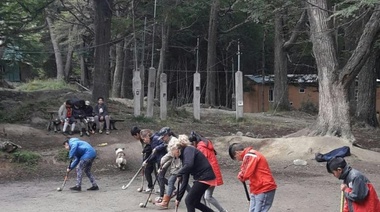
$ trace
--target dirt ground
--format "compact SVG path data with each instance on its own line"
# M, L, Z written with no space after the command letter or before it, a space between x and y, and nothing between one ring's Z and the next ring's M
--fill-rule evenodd
M148 120L140 120L132 118L132 111L131 107L113 101L110 105L116 115L125 119L125 122L117 123L118 130L112 131L110 135L101 134L95 134L82 139L90 142L97 149L98 157L94 164L93 171L100 187L100 191L93 191L72 192L67 188L75 184L75 172L71 173L66 186L62 192L57 192L56 188L61 186L67 164L54 159L62 147L62 142L65 137L61 133L47 132L44 124L29 120L22 122L0 124L0 138L6 138L22 146L23 150L36 151L42 156L42 160L37 167L27 167L9 161L9 156L4 154L0 155L0 193L1 211L157 211L153 204L148 203L147 208L139 208L139 203L147 201L148 194L136 192L141 183L141 176L126 190L122 190L121 186L129 181L137 170L141 162L141 145L130 136L129 129L135 125L145 128L157 130L164 126L169 126L178 134L189 134L190 130L195 130L212 139L215 144L224 179L224 184L216 189L214 195L225 208L231 212L247 211L248 207L243 186L236 178L240 163L231 160L227 154L228 145L233 142L242 142L257 149L266 155L278 186L273 206L271 211L301 212L338 211L340 202L339 180L326 172L325 163L318 163L313 159L316 152L327 152L334 148L350 144L346 141L329 137L318 137L282 138L284 136L297 131L313 123L315 117L295 111L284 114L247 114L244 122L234 122L234 114L230 111L224 111L212 109L202 109L202 119L199 123L187 116L180 110L169 113L170 119L166 121ZM378 130L356 129L354 131L358 143L367 149L376 150L371 151L351 146L352 156L346 158L351 165L365 173L374 184L376 189L380 193L380 153L375 152L380 148L378 138L380 134ZM127 154L128 166L125 171L121 171L115 167L115 148L124 147ZM307 166L297 166L292 163L296 159L307 160ZM36 102L36 97L30 94L25 97L16 96L19 100L24 102L33 97ZM38 117L46 121L47 117L35 112L34 118ZM83 188L90 187L88 179L84 177ZM184 203L181 203L179 211L186 211ZM60 95L59 103L70 94ZM173 202L168 211L175 211ZM238 131L247 136L235 136ZM12 103L9 98L0 102ZM106 147L97 145L106 142ZM153 194L152 199L157 195Z

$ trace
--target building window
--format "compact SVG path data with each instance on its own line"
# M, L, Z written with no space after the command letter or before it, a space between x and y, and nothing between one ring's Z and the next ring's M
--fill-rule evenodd
M274 101L273 88L271 88L269 89L268 98L269 102L273 102Z
M299 93L305 93L305 89L304 88L300 88L299 91Z

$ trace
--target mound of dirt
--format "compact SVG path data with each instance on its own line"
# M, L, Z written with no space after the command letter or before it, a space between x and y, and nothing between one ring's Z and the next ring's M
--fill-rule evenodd
M350 146L352 156L360 160L366 161L370 161L374 163L380 163L380 153L352 146L348 140L342 139L335 137L304 137L282 138L256 139L244 136L225 136L223 137L218 137L214 138L215 146L219 149L223 149L227 150L221 153L227 157L228 157L228 146L233 143L242 143L248 146L251 146L265 155L269 160L274 161L278 160L281 161L286 161L290 162L296 159L310 160L314 160L316 153L326 153L334 149L344 146Z

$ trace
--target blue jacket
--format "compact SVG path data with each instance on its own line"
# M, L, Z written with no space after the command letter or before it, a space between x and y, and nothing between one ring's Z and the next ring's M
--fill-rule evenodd
M160 136L156 133L150 138L151 142L151 146L152 150L155 149L155 151L154 155L150 158L148 162L153 162L153 161L157 163L158 164L160 164L161 159L167 152L166 144L160 139L159 138Z
M69 167L70 170L74 169L78 164L80 160L90 159L94 159L96 156L96 150L88 143L79 139L80 138L72 138L70 139L69 140L69 145L70 149L69 154L69 159L73 159Z

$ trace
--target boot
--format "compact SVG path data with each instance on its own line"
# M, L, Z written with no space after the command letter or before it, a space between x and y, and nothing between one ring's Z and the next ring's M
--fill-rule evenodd
M161 208L159 209L168 209L169 202L171 198L170 197L170 196L165 194L161 203L156 203L155 205L159 207Z

